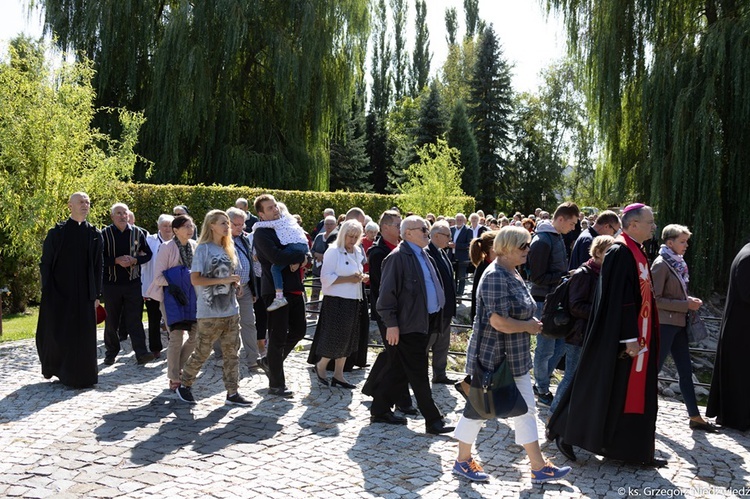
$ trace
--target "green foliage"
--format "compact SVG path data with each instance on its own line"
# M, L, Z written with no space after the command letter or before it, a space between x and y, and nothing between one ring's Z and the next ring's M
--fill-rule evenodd
M457 14L457 10L454 6L449 8L446 8L445 13L446 41L449 47L456 45L457 41L457 33L458 27Z
M486 27L484 23L480 18L479 13L479 0L464 0L463 4L464 6L466 29L465 38L474 38L475 35L479 35L484 33Z
M373 8L373 21L371 71L372 81L371 92L370 111L383 115L389 110L391 101L391 86L392 74L390 70L392 55L388 31L387 12L385 0L377 0ZM377 179L376 181L376 192L377 190Z
M747 174L747 165L750 160L750 107L746 92L750 85L750 10L747 3L733 0L654 2L647 0L572 2L565 0L548 0L548 6L562 10L567 23L570 44L588 77L586 85L606 148L607 161L597 173L597 184L601 194L617 205L636 200L652 204L658 212L659 224L678 223L690 226L693 233L688 259L692 268L691 288L703 293L726 286L728 268L735 254L750 234L742 207L750 205L750 178Z
M503 57L499 42L491 26L484 31L481 37L472 79L469 112L471 121L474 127L479 159L479 176L480 182L477 197L478 207L490 212L494 211L498 199L511 199L507 187L512 172L506 172L507 159L503 156L507 155L511 142L512 110L512 95L510 67Z
M11 311L21 311L28 301L38 297L38 274L36 265L41 255L41 242L49 228L67 217L67 199L75 191L86 191L92 199L92 216L102 215L110 205L97 201L114 199L118 180L129 180L137 157L133 151L139 128L144 121L141 115L113 109L102 110L117 119L121 133L119 142L89 126L95 113L92 65L86 62L71 64L64 62L53 71L44 60L45 46L22 37L11 41L7 61L0 63L0 189L0 256L3 260L0 284L11 287Z
M372 191L372 184L369 180L369 159L366 153L366 136L364 106L364 89L361 89L352 99L351 109L345 119L344 129L336 140L332 141L330 148L330 184L331 190L344 190L358 192Z
M385 121L385 116L381 117L382 116L372 110L366 117L366 151L369 158L369 170L371 173L374 192L383 194L387 192L388 180L388 176L391 156L388 149L388 133Z
M476 64L477 44L475 38L464 38L462 42L449 46L447 56L441 72L441 95L444 104L447 109L454 109L459 101L466 103L470 101L471 81Z
M446 122L441 104L440 92L436 80L429 87L429 92L426 98L422 100L419 116L418 126L414 132L415 139L414 143L415 149L429 143L436 143L437 139L443 136L446 130Z
M458 149L460 153L460 159L463 170L461 180L461 186L463 191L471 196L476 196L479 183L478 153L476 140L466 112L466 107L462 101L459 101L455 107L452 115L447 136L447 140L450 147Z
M405 27L407 18L408 5L407 0L390 0L390 4L393 17L394 35L394 48L392 62L392 71L394 88L394 99L397 101L403 97L407 92L408 62L408 55L406 49Z
M426 86L429 76L432 56L429 49L429 32L426 21L427 11L427 5L425 0L415 0L416 13L415 26L416 37L412 60L411 71L411 96L415 97L421 93Z
M419 115L424 96L413 98L406 96L396 103L392 110L388 114L386 123L387 135L387 147L391 163L388 168L388 179L387 192L393 193L398 192L399 185L405 181L407 168L415 159L414 144L415 134L419 125Z
M29 307L29 309L22 313L15 313L7 314L5 309L3 312L3 327L2 336L0 336L0 342L6 342L34 338L38 320L38 307Z
M467 212L473 211L473 204L460 188L462 168L460 166L459 151L448 146L446 141L438 138L437 143L430 143L416 149L420 161L408 167L406 182L400 186L403 210L421 214L432 212L438 214L453 214L463 210Z
M207 2L150 0L113 2L69 0L42 0L47 30L55 34L60 46L88 56L94 61L96 105L143 111L147 119L140 136L138 152L153 161L153 168L139 167L136 178L160 182L217 182L297 188L327 188L330 132L339 111L348 107L353 85L357 78L358 59L365 53L369 23L367 0L344 0L332 2L249 0L216 0ZM119 127L105 115L98 115L96 123L119 136Z

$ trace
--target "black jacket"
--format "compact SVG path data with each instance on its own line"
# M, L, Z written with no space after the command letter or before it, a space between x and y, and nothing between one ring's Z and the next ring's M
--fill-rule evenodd
M453 276L452 266L445 251L438 248L431 242L427 248L427 252L434 260L443 284L443 288L445 296L445 305L443 309L443 319L449 319L456 315L456 294L455 283Z
M421 266L416 255L406 241L402 241L385 259L383 263L379 297L377 303L377 311L386 327L399 327L400 334L418 333L429 334L429 316L427 308L427 296L425 282ZM434 260L428 255L429 263L436 268Z
M257 256L262 268L261 285L261 295L275 294L275 290L271 273L271 264L277 264L284 265L282 272L285 293L296 292L303 292L304 289L299 271L292 272L288 265L305 262L305 255L298 255L288 256L280 252L284 249L277 236L274 229L270 228L259 228L253 232L254 236L253 241Z
M377 300L378 300L381 281L382 265L384 259L390 254L391 250L383 238L379 236L368 251L367 255L369 267L370 285L370 295L372 319L376 321L380 321L380 317L376 309Z

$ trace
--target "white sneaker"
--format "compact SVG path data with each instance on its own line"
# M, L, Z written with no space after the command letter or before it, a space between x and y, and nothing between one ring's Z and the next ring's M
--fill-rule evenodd
M288 305L288 301L283 297L279 298L275 298L272 303L272 304L267 307L267 311L269 312L274 311L278 309L287 305Z

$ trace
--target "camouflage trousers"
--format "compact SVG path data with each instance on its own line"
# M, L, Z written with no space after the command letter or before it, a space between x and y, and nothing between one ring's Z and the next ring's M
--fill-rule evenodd
M238 353L240 345L239 328L239 314L229 317L217 318L197 319L198 337L198 343L183 369L182 378L182 383L188 387L192 386L199 371L212 351L213 343L218 340L223 353L223 381L226 389L229 394L237 393L239 380L239 366Z

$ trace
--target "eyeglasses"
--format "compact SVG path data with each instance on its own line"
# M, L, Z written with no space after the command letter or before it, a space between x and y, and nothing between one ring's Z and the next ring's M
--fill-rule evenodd
M450 233L440 232L436 232L436 234L439 234L443 236L448 237L449 237L450 239L451 235Z
M430 231L429 230L427 227L421 226L423 227L415 227L407 229L408 230L421 230L422 232L422 233L426 234Z
M524 243L517 248L522 251L523 251L530 248L530 243L526 242Z

